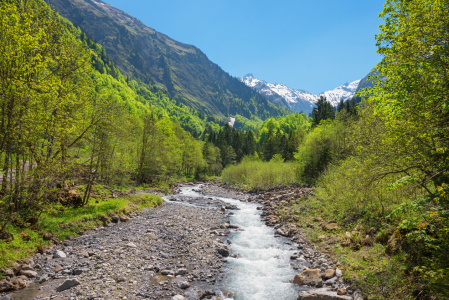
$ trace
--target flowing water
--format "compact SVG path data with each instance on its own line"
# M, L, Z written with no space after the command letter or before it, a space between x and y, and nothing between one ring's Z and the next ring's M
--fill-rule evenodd
M235 199L214 197L230 204L237 206L240 210L233 210L234 215L230 216L230 223L239 225L245 231L233 231L228 238L231 242L231 254L237 254L238 258L228 257L228 261L225 276L219 286L224 290L233 291L235 300L279 300L296 299L301 288L290 283L296 273L290 266L290 257L296 250L285 237L274 237L274 229L267 226L261 221L260 210L256 210L259 204L242 202ZM208 195L203 195L194 191L197 187L182 187L179 195L195 197L213 197Z

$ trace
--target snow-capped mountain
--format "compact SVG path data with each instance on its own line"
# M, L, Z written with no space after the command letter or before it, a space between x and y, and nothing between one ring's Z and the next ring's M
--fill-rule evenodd
M314 105L320 96L324 96L335 108L342 99L344 100L353 96L360 81L360 79L350 83L346 83L332 90L326 91L315 95L304 90L294 89L290 88L283 84L270 83L257 79L251 74L247 74L247 75L239 79L248 86L253 88L271 100L279 103L279 98L282 98L293 111L302 111L307 113L311 112Z

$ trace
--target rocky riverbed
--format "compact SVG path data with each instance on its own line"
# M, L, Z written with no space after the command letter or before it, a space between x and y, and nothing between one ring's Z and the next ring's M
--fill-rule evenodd
M10 285L16 282L29 287L5 296L1 299L144 299L183 299L182 295L190 299L217 299L221 293L215 290L214 284L223 277L221 269L227 255L227 247L221 240L232 230L226 222L226 214L218 209L226 203L219 203L214 207L200 208L210 201L205 198L189 199L189 202L198 204L196 207L167 203L160 208L144 210L140 215L111 224L47 250L42 254L16 265L8 271L11 276Z
M249 194L233 190L226 185L207 183L193 189L204 197L174 194L166 197L167 202L160 208L147 209L129 218L111 218L103 227L48 249L28 260L23 260L8 270L8 279L1 282L1 287L28 287L16 292L0 295L0 299L34 299L38 300L83 299L170 299L174 300L191 299L233 299L234 292L239 299L238 285L232 285L230 290L226 287L227 260L231 260L233 267L239 267L239 258L229 239L243 229L229 222L230 217L239 210L239 206L219 199L230 198L245 202L259 203L257 218L274 228L270 234L284 239L274 249L283 249L289 253L287 268L295 272L288 271L286 285L297 284L298 288L291 299L305 299L362 299L342 280L342 273L337 262L328 254L318 251L315 246L307 241L298 229L287 222L281 221L276 217L276 209L294 197L298 197L310 191L302 189L284 190L280 193Z

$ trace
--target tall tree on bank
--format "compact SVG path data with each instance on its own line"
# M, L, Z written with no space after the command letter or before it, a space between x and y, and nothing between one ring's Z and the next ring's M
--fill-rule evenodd
M331 103L327 101L326 97L321 96L320 97L317 101L316 105L313 109L312 113L313 119L312 126L314 127L318 125L322 120L330 119L334 119L335 117L335 112Z

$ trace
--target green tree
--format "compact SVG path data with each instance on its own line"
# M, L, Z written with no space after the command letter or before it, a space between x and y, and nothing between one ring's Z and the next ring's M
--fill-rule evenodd
M330 102L328 102L326 98L322 96L320 96L320 97L317 101L316 106L314 107L312 112L313 118L312 126L317 126L322 120L333 119L335 118L335 113L333 107Z

